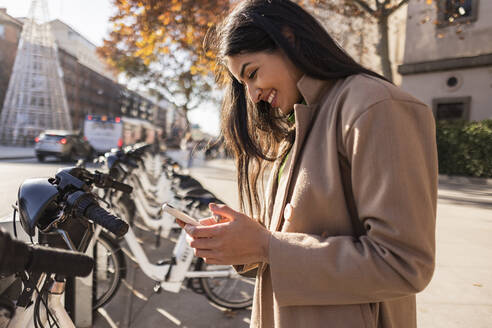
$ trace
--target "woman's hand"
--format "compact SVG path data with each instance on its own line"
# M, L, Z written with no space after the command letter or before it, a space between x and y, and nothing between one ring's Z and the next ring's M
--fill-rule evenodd
M268 262L268 253L270 232L263 227L258 222L243 214L235 211L225 205L210 204L210 208L214 215L219 215L222 219L218 222L213 218L204 219L199 222L204 226L194 226L177 221L185 230L189 236L188 241L196 256L204 258L205 262L209 264L247 264L259 262Z

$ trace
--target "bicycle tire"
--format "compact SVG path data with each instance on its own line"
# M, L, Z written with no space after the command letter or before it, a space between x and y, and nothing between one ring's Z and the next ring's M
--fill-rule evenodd
M102 230L96 241L94 248L95 266L94 266L92 290L92 306L93 312L110 301L116 293L120 286L121 280L125 278L127 269L125 257L123 252L117 241L107 233ZM111 259L111 263L106 262L104 273L101 273L99 269L102 262L106 259L104 258ZM101 278L103 274L109 277L108 281L103 283ZM106 249L106 253L101 256L99 255L99 251ZM102 291L98 290L99 287ZM103 247L100 250L99 247Z
M230 277L212 278L200 278L200 283L206 297L212 302L220 306L230 309L242 309L251 306L254 292L255 278L249 278L239 275ZM207 265L200 257L197 267L199 271L207 271L225 268L230 268L230 266Z

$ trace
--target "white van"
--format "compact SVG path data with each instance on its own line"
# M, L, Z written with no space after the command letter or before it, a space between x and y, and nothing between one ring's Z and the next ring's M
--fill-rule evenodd
M111 118L104 115L87 115L84 122L84 129L83 127L84 135L95 151L100 154L104 153L114 148L118 148L123 146L123 123L120 117Z

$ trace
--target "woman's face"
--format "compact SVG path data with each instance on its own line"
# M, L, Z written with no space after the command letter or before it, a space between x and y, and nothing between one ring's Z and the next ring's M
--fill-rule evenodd
M296 84L303 75L301 71L291 62L283 52L277 50L274 52L261 52L247 53L230 56L226 58L228 68L235 78L244 85L251 100L256 103L262 100L269 103L272 107L280 109L282 113L287 114L293 109L294 104L300 100L301 96Z

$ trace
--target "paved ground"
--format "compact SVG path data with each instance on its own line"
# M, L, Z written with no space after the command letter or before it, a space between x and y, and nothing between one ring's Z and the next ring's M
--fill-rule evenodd
M434 276L428 288L418 295L417 300L419 327L429 328L450 327L459 327L488 328L492 326L492 186L469 185L463 184L440 183L439 194L437 221L437 247L436 268Z

